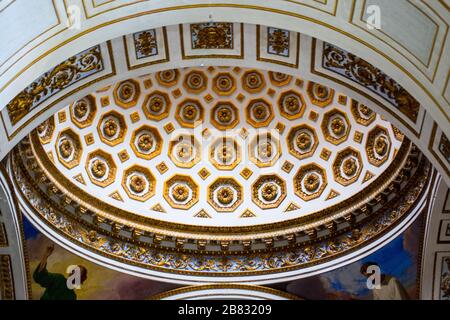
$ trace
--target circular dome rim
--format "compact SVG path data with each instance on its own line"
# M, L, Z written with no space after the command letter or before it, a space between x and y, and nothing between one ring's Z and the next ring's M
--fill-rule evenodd
M295 224L297 228L307 224L310 220L325 219L330 219L330 215L338 209L344 211L356 203L355 198L358 202L362 199L374 198L377 193L372 190L382 185L395 178L394 172L398 172L401 168L407 158L411 143L405 136L399 150L388 167L367 186L360 192L334 205L298 218L288 219L278 222L261 224L248 226L208 226L184 224L180 228L180 224L163 220L158 220L150 217L138 216L135 213L126 211L102 201L84 191L69 180L63 173L58 170L48 158L39 140L35 130L29 135L36 158L44 170L52 172L46 176L60 188L66 190L72 188L77 191L67 193L72 199L85 204L85 207L96 213L100 213L105 217L111 218L111 214L104 212L106 211L113 212L117 210L120 221L123 219L129 219L133 222L146 224L142 227L150 227L155 228L155 225L160 225L163 231L171 230L172 232L205 234L214 233L215 237L219 233L225 235L238 235L247 234L264 233L270 230L283 231L287 225ZM99 200L105 208L99 209L94 205L90 204L96 202L90 200ZM65 188L65 183L69 186Z

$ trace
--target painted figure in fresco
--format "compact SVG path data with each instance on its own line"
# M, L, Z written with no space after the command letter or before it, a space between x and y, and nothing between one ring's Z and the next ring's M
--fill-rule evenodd
M381 274L380 278L381 278L380 289L372 289L373 300L405 300L409 299L408 295L405 289L398 279L392 276L385 274ZM369 277L374 274L369 272L368 271L369 266L376 266L379 268L378 264L374 262L367 262L362 265L360 270L362 275Z
M45 288L45 292L40 299L43 300L76 300L77 298L76 294L74 290L69 288L67 284L67 280L64 275L60 274L53 273L49 273L46 268L47 260L54 250L54 246L52 245L46 248L46 250L39 264L33 274L33 278L36 283ZM87 270L84 266L78 265L80 272L80 284L84 283L87 278ZM74 269L69 276L72 276L74 274L75 270Z

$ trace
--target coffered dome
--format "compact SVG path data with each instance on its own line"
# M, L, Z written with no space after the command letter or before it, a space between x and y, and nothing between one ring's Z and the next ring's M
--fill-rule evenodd
M35 211L63 236L111 258L163 272L221 274L235 274L279 272L280 268L299 269L351 251L372 241L404 215L409 209L407 199L397 198L394 191L409 187L412 199L418 196L423 184L414 183L427 170L427 166L417 170L421 157L413 145L392 125L365 105L326 86L280 73L236 67L200 67L163 71L138 78L125 80L102 89L74 102L41 124L16 150L14 166L17 183ZM262 255L273 255L273 263L258 265ZM224 261L215 261L217 255L232 254ZM320 247L323 254L308 256ZM299 246L306 256L299 255ZM303 247L314 242L314 247Z
M350 198L369 185L391 165L404 139L391 125L367 107L324 86L282 74L250 69L216 67L164 71L138 79L126 80L75 102L59 113L59 121L52 118L38 128L40 143L34 147L42 163L53 162L49 176L65 186L69 195L75 190L74 195L82 202L86 194L95 197L99 203L125 211L137 217L146 217L166 222L189 225L200 230L205 226L222 227L252 226L279 222L311 215ZM99 208L95 203L87 201L90 205ZM62 174L64 180L54 179Z

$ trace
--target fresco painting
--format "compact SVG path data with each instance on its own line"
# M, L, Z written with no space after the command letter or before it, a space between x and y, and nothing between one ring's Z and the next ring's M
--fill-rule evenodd
M368 262L373 262L379 265L382 274L395 278L402 286L408 299L418 299L418 293L417 276L419 269L418 261L421 248L422 219L418 218L407 230L381 249L361 260L335 270L316 276L270 286L305 299L315 299L366 300L373 299L373 293L366 287L367 278L361 274L361 267ZM76 298L80 300L89 299L97 300L102 299L122 300L145 299L159 293L180 287L176 285L149 280L118 272L91 262L78 256L55 244L32 226L28 220L24 219L24 227L31 274L37 269L48 247L54 247L52 254L48 257L47 266L47 271L68 277L67 268L71 265L81 265L87 269L87 278L80 289L75 290ZM32 279L32 299L39 299L43 296L45 289Z

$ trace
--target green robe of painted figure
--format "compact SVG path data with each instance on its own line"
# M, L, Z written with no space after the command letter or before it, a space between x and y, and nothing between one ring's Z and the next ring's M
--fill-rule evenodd
M67 279L61 274L49 273L46 268L46 266L39 272L39 265L34 272L33 277L34 281L44 288L46 289L40 300L77 300L76 294L73 289L69 289L67 286Z

